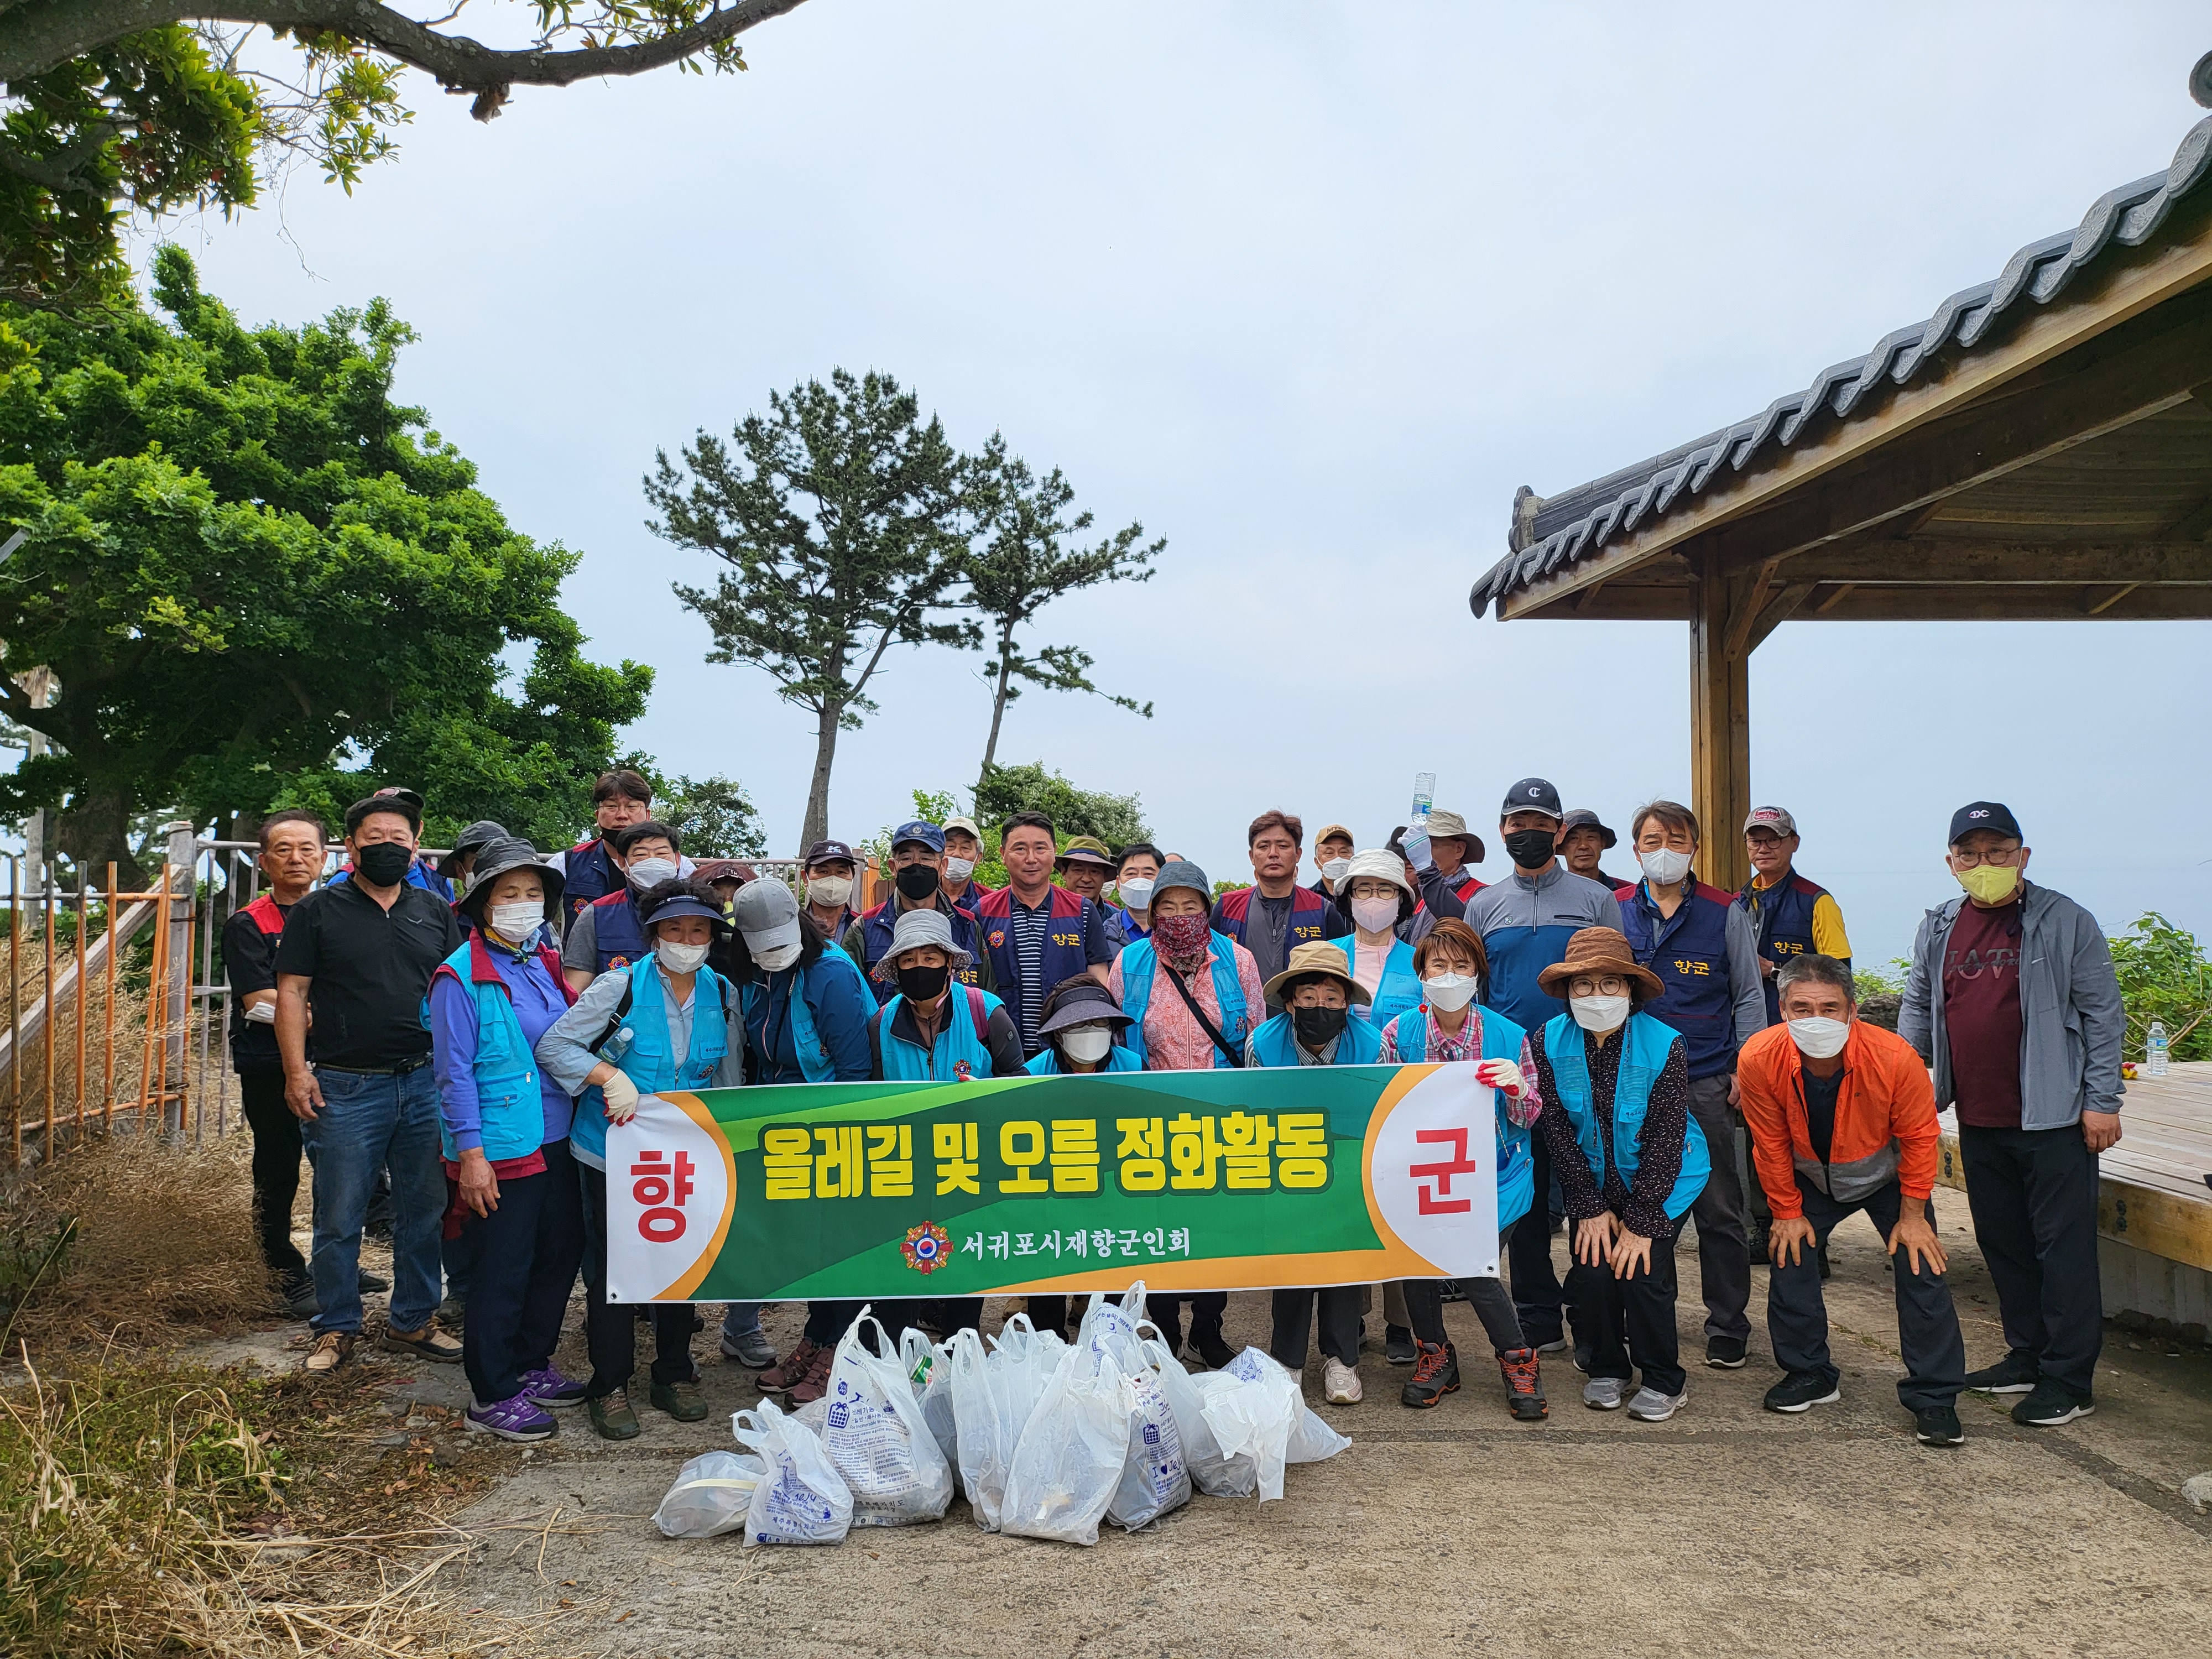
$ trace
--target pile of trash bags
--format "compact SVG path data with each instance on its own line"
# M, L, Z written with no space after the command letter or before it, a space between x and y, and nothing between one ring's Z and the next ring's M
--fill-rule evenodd
M1072 1343L1035 1328L1017 1314L989 1345L971 1328L936 1346L909 1328L895 1351L866 1307L836 1346L825 1397L787 1415L769 1400L732 1418L740 1454L714 1451L688 1462L653 1517L668 1537L711 1537L743 1528L745 1546L837 1544L853 1527L911 1525L943 1518L957 1481L983 1529L1092 1547L1103 1521L1133 1531L1188 1502L1192 1495L1281 1499L1286 1465L1328 1459L1351 1444L1305 1407L1297 1377L1259 1348L1249 1347L1222 1370L1188 1374L1145 1316L1141 1280L1115 1304L1094 1296Z

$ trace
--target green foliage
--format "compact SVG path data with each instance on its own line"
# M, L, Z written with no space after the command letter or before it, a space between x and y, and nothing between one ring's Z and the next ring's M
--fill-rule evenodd
M2212 1059L2212 963L2197 937L2154 912L2141 916L2126 933L2109 941L2127 1013L2126 1056L2140 1060L2149 1025L2155 1020L2165 1024L2172 1060Z
M0 525L31 532L0 580L0 630L12 662L50 664L59 690L44 710L0 678L0 709L52 738L57 749L0 781L0 813L59 805L61 845L84 864L131 863L131 820L148 808L180 806L198 822L298 804L332 816L380 782L406 782L428 796L433 842L479 817L553 845L590 820L589 783L613 753L614 728L642 714L652 671L591 664L557 594L577 556L518 534L476 484L472 465L389 393L398 350L414 337L381 301L302 327L246 329L198 284L191 260L173 246L156 254L155 296L175 327L135 311L111 327L86 331L50 313L0 312L27 351L0 375ZM532 651L517 685L500 659L518 644Z
M1009 816L1019 811L1042 811L1052 820L1061 843L1076 836L1091 836L1117 850L1132 841L1152 840L1152 831L1144 820L1140 797L1081 790L1040 761L1022 765L988 767L975 793L976 817L988 833L992 848L996 848L999 828Z
M1902 996L1911 967L1909 958L1894 958L1884 969L1853 962L1852 978L1856 1000L1863 1001L1871 997L1882 995Z
M688 776L660 777L648 771L646 775L654 786L654 816L679 833L684 854L695 860L761 857L767 853L767 844L755 806L738 781L718 775L695 781Z

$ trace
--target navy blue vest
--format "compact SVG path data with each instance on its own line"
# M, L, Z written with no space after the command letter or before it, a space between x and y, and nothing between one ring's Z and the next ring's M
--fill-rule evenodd
M1063 980L1085 973L1089 966L1085 942L1092 902L1056 884L1048 890L1049 920L1040 963L1041 983L1033 988L1024 986L1011 915L1013 898L1011 887L987 894L978 904L975 925L990 957L999 994L1019 1026L1022 1010L1028 1007L1032 995L1039 1001Z
M1793 872L1776 887L1754 893L1748 884L1736 896L1735 902L1753 916L1758 928L1758 953L1780 968L1790 956L1815 953L1812 916L1816 902L1827 890ZM1779 1023L1778 989L1775 977L1767 976L1764 981L1769 1024Z
M895 986L896 977L887 962L897 919L893 901L888 899L862 914L864 969L880 985ZM953 983L980 986L981 974L975 962L979 956L976 924L969 913L956 906L951 908L948 918L955 945L970 955L969 966L951 972Z
M1327 937L1326 914L1332 907L1331 901L1305 887L1293 887L1291 909L1285 941L1285 957L1297 945L1322 941ZM1228 934L1239 944L1247 944L1246 930L1256 887L1246 887L1223 895L1217 903L1212 921L1215 931Z
M1623 928L1638 962L1651 969L1666 986L1665 994L1640 1009L1682 1035L1692 1079L1723 1073L1732 1067L1735 1048L1733 997L1725 934L1732 896L1700 882L1691 886L1672 918L1662 918L1649 897L1647 886L1640 882L1619 901Z
M651 948L626 887L595 900L591 907L594 922L594 943L598 957L597 971L600 973L629 965L651 954Z
M584 908L605 896L623 890L625 879L614 865L603 839L596 838L580 843L567 854L562 897L565 916L563 930Z

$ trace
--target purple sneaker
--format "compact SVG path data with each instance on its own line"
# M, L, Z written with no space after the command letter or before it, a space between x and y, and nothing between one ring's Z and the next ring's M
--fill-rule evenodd
M542 1408L556 1409L576 1407L584 1401L586 1391L583 1383L569 1378L553 1366L549 1365L526 1372L521 1378L521 1395Z
M527 1394L519 1394L511 1399L486 1405L472 1403L465 1413L467 1430L486 1432L510 1441L535 1442L554 1436L557 1426L553 1419L532 1402Z

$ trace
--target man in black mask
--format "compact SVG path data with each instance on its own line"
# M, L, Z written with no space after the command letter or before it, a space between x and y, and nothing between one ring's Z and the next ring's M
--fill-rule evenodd
M944 830L934 823L916 820L900 824L892 833L891 863L894 892L890 898L863 912L847 930L841 945L871 980L879 1000L894 987L887 963L897 920L909 912L934 909L946 915L953 942L967 959L951 969L952 982L995 990L992 963L978 947L975 919L952 904L941 890L945 846Z

